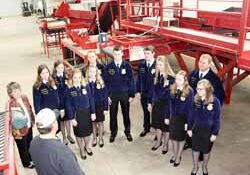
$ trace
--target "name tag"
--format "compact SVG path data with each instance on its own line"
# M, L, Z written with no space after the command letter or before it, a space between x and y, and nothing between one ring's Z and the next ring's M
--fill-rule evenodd
M114 75L115 74L115 70L113 69L109 69L108 72L110 75Z
M42 95L47 95L49 93L48 89L44 88L45 89L41 89L40 91Z
M124 75L126 74L126 69L121 69L121 74Z
M87 94L87 90L85 89L86 88L82 89L82 94L85 95Z
M71 91L71 95L72 97L76 97L77 95L77 91Z
M145 68L140 68L139 71L142 75L143 74L145 73Z
M151 72L151 74L155 74L155 69L152 69Z

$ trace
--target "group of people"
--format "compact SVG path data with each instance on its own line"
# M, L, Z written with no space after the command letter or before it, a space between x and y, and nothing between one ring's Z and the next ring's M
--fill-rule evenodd
M105 117L109 110L110 116L110 128L111 134L109 140L110 144L114 142L118 131L117 116L119 103L120 104L123 118L124 128L124 134L129 142L134 141L131 133L130 110L130 104L135 98L140 99L144 117L143 130L140 134L140 138L146 136L150 131L151 126L155 131L155 138L152 152L162 146L162 155L168 152L168 143L170 138L173 146L173 155L170 160L176 168L180 163L185 141L191 145L193 152L193 160L194 164L191 175L195 175L198 170L198 158L200 153L204 154L204 159L202 169L204 175L208 174L207 166L209 158L209 154L220 128L220 121L221 107L225 95L223 87L220 80L211 69L212 57L208 54L201 55L199 62L199 69L192 72L189 77L185 71L181 70L175 75L170 66L167 58L161 55L155 58L154 46L148 46L144 48L145 59L138 66L138 71L135 78L131 66L127 61L123 60L123 51L121 46L115 46L113 49L113 61L105 66L100 63L95 52L89 52L87 56L89 60L87 66L82 69L74 69L70 75L66 73L64 65L62 61L55 61L52 74L46 65L39 65L37 71L37 78L33 86L33 99L35 114L33 113L31 105L27 97L21 93L21 88L18 83L12 82L7 85L7 91L9 95L8 108L10 110L17 107L28 117L28 124L25 132L15 137L23 165L29 168L34 168L34 163L38 174L48 174L49 169L43 171L41 167L51 162L51 156L42 153L39 149L51 148L50 152L65 149L64 156L71 157L72 163L76 162L75 156L67 148L68 141L73 145L75 141L72 136L72 127L80 152L80 157L85 160L88 155L92 157L93 153L89 145L91 133L93 135L92 142L93 147L98 144L100 148L104 146L104 123ZM56 133L61 131L63 146L59 146L57 141L51 143L45 142L49 139L55 139ZM31 142L32 138L32 127L35 122L40 135ZM73 165L80 171L73 174L82 174L77 163ZM41 140L47 140L38 145ZM59 173L59 169L54 168ZM65 163L69 161L61 161Z

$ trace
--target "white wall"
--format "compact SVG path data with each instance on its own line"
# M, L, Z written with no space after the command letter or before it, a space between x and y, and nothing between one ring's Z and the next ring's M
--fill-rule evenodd
M21 6L21 0L0 0L0 15L1 17L6 16L11 16L20 15L22 13Z

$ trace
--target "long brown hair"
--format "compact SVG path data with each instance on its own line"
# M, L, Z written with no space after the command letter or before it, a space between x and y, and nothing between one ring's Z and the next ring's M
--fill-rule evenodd
M48 70L49 74L48 82L50 86L54 87L56 86L55 83L54 79L52 77L49 69L47 65L43 64L42 64L38 66L37 71L37 77L35 82L33 86L33 87L38 89L41 85L42 84L42 80L40 75L43 70L46 69Z
M82 72L79 68L75 68L74 70L73 68L73 71L71 75L69 77L68 82L68 86L71 87L73 86L73 76L78 73L80 73L81 75L81 85L85 87L87 84L85 78L83 77Z
M184 84L182 92L181 97L186 97L184 98L188 97L190 89L191 88L189 84L187 75L186 71L182 70L181 70L176 74L177 75L175 76L180 75L184 77ZM171 95L175 96L174 95L176 94L177 90L177 85L175 81L174 84L171 85L170 90Z
M64 68L64 75L65 73L65 68L64 64L62 60L56 60L54 63L52 74L52 77L55 79L57 75L57 69L56 71L57 66L60 66L58 65L63 64Z
M200 80L197 84L197 88L198 86L198 85L202 85L204 88L206 92L205 103L206 104L212 103L214 101L214 97L213 92L214 94L214 89L211 83L207 79L204 79ZM194 98L195 103L199 103L201 100L201 98L198 94L197 92Z
M157 57L156 62L156 63L159 62L163 62L164 64L164 72L163 76L164 78L164 82L168 80L167 79L168 75L174 76L174 73L168 61L168 58L165 56L161 55ZM155 77L154 84L157 84L158 80L160 75L159 76L160 72L159 70L156 65L156 72L155 76L156 75Z
M95 66L88 66L86 72L86 79L89 83L90 78L89 71L90 73L90 69L93 69L91 68L95 69L96 73L96 84L100 84L100 85L103 89L104 85L104 82L102 77L101 76L101 71Z

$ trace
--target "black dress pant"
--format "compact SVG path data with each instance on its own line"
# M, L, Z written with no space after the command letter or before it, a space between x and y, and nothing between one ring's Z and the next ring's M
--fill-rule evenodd
M112 102L110 108L110 124L111 136L116 137L118 129L117 118L118 108L120 102L120 104L123 117L123 121L125 129L124 133L127 135L130 134L130 122L129 109L130 105L128 99L129 99L128 94L128 93L121 92L119 93L113 93L111 94L111 98Z
M144 121L143 126L145 131L148 132L150 131L150 113L147 108L148 106L148 98L144 95L142 93L141 99L141 103L143 111L144 117Z
M16 144L17 144L18 149L21 160L22 163L24 167L25 167L29 166L31 161L32 161L29 151L31 140L32 142L33 134L32 127L30 127L28 132L26 136L22 137L22 139L15 139Z

